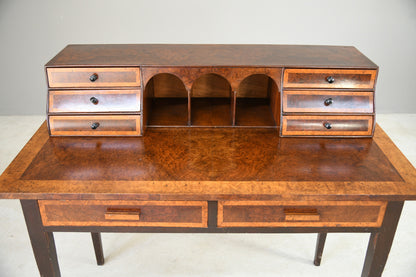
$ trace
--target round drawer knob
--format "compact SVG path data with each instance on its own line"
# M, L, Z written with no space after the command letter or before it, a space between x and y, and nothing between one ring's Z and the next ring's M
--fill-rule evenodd
M98 74L95 73L93 74L89 77L89 79L91 82L95 82L98 78Z
M326 79L327 82L330 83L334 83L335 81L334 77L332 76L328 76Z
M329 105L333 104L333 99L331 98L329 98L325 100L324 103L325 106L329 106Z
M324 125L325 128L329 130L329 129L333 128L332 127L331 123L327 122L325 122Z
M90 100L91 103L95 105L96 105L100 102L99 101L96 97L91 97Z
M93 129L94 130L98 128L100 125L98 122L94 122L93 124L92 122L91 129Z

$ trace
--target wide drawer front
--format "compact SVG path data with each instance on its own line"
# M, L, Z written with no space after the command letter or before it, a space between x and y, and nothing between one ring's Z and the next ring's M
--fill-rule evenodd
M49 126L51 135L56 136L137 136L141 134L140 129L140 115L108 115L90 116L84 115L86 116L49 116Z
M380 227L385 213L387 203L379 201L304 201L300 202L294 201L224 201L218 203L218 226L221 227Z
M350 70L328 69L285 69L283 85L286 88L330 88L373 89L376 75L376 70Z
M72 88L81 87L113 87L136 86L140 86L140 69L131 67L112 67L110 68L47 68L47 72L49 87L54 88L60 87L63 88L74 87Z
M207 227L207 202L203 201L116 201L88 200L39 200L39 206L43 224L45 226L142 226L165 227Z
M306 113L311 112L317 112L348 113L373 113L374 110L373 105L373 92L357 92L335 91L295 91L287 90L283 92L283 112L302 112Z
M63 91L49 91L49 112L53 113L62 112L69 112L67 113L76 112L140 112L140 90L65 90Z
M373 127L373 116L368 116L362 115L364 116L283 116L282 127L282 135L285 136L371 136Z

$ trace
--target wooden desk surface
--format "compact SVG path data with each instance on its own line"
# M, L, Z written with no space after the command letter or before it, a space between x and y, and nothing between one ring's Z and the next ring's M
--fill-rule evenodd
M373 139L278 138L277 129L208 128L170 129L149 128L143 138L91 138L49 137L44 123L3 174L0 178L0 198L37 199L129 199L152 200L305 200L416 200L416 170L387 136L378 125Z
M370 60L354 47L350 46L282 45L229 45L201 44L197 45L185 44L100 44L96 45L69 45L47 63L45 67L92 66L151 66L155 65L160 66L218 66L281 67L293 67L328 68L365 68L378 69L377 65Z

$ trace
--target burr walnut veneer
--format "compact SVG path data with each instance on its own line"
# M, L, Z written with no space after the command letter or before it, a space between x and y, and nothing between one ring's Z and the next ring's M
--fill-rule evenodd
M282 136L372 137L374 129L374 93L378 67L353 47L268 45L69 45L46 65L46 70L49 90L48 105L48 119L50 134L56 136L144 136L146 127L248 127L277 128ZM136 115L136 122L132 121L131 115ZM112 116L111 120L103 115Z
M60 276L52 232L65 231L91 232L98 264L104 264L100 232L254 233L309 232L319 233L314 264L320 264L327 232L370 232L371 236L362 273L362 277L378 277L382 274L405 200L416 200L416 171L374 120L374 89L377 67L354 48L321 46L183 45L73 45L66 48L46 65L48 80L48 118L0 177L0 198L20 199L33 249L41 276Z

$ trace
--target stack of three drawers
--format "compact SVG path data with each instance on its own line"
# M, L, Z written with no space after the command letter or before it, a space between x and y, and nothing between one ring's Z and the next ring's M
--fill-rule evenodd
M320 136L343 137L369 137L373 135L375 122L374 117L375 113L374 106L374 93L377 70L371 69L311 69L292 68L284 70L283 81L282 106L282 121L281 136Z
M141 136L141 94L140 67L98 67L94 68L88 67L46 67L48 82L48 120L50 135L55 136Z

